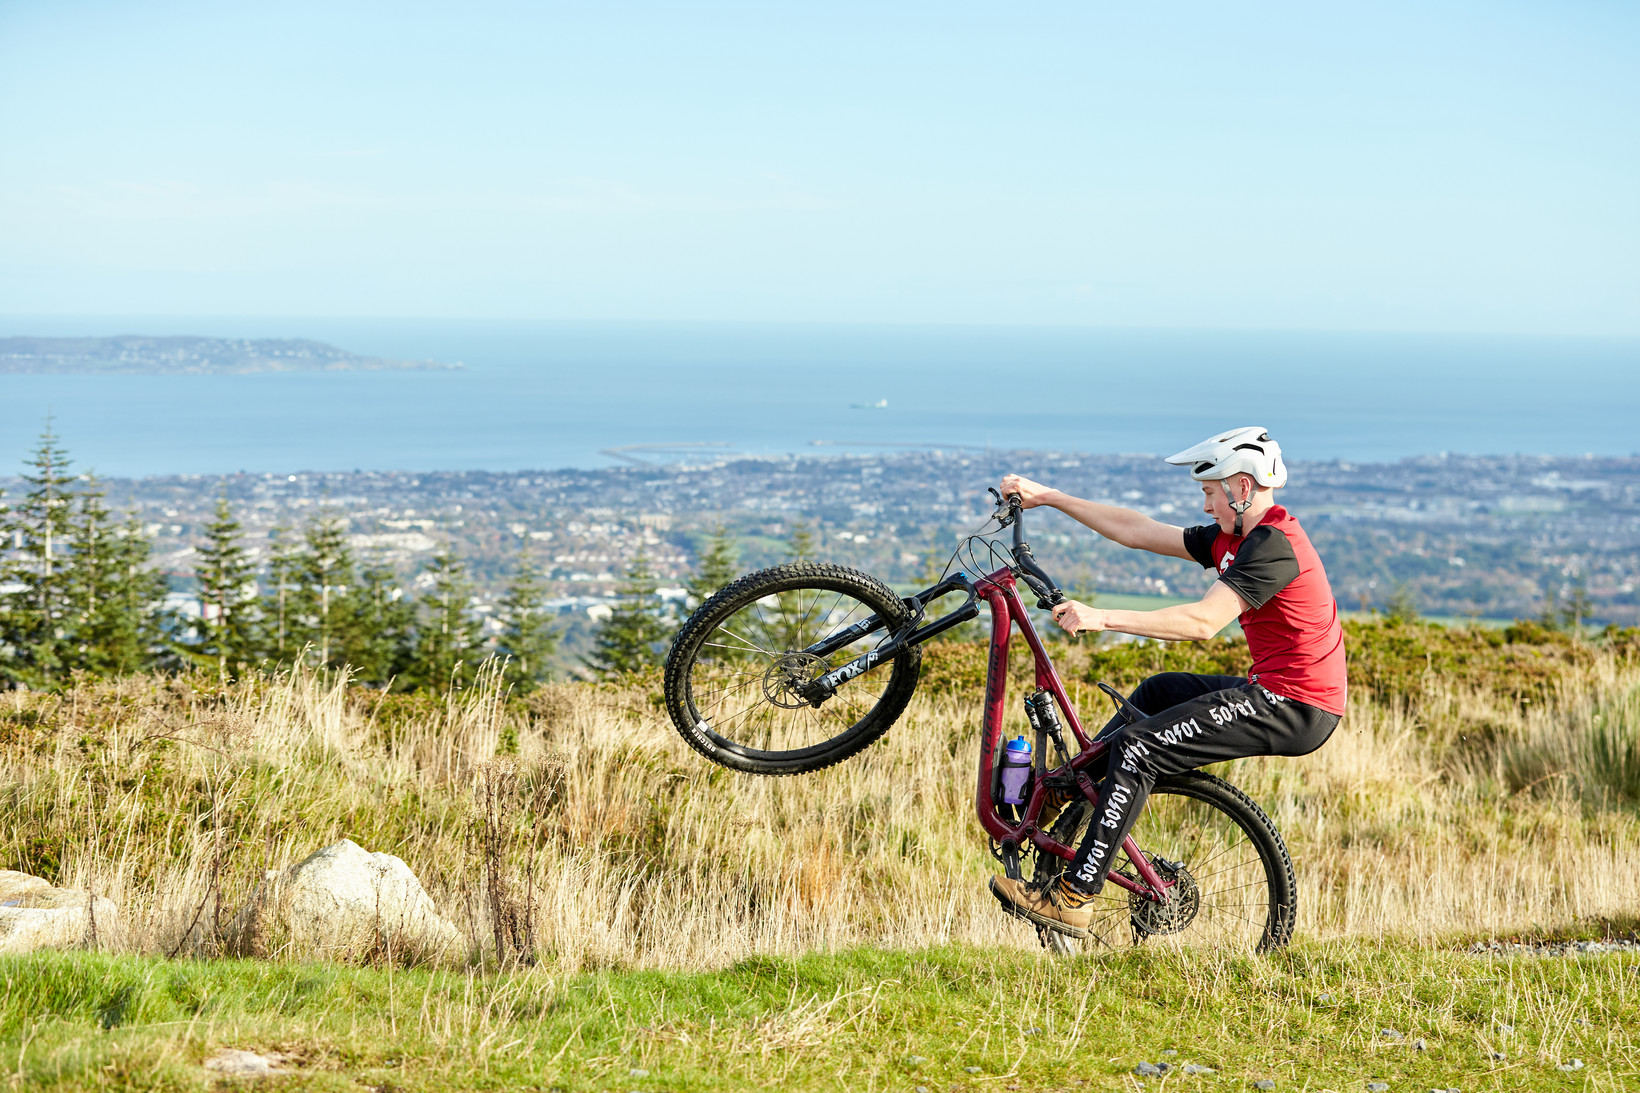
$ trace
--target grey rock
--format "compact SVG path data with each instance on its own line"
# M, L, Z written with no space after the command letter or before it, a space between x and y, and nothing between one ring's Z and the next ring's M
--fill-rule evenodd
M1495 1051L1490 1053L1490 1060L1496 1062L1503 1062L1506 1058L1505 1053Z
M1413 1041L1413 1048L1417 1051L1426 1051L1428 1046L1425 1040L1420 1038Z
M1368 1093L1385 1093L1389 1088L1389 1084L1382 1082L1367 1082L1365 1087Z
M973 1074L977 1074L982 1073L982 1068L978 1066L968 1066L964 1068L966 1073Z
M1331 1004L1334 1000L1334 996L1330 993L1323 993L1316 996L1316 1001L1325 1004Z
M1397 1042L1404 1039L1403 1034L1397 1030L1392 1028L1385 1028L1381 1030L1381 1037L1388 1041Z
M1133 1074L1143 1077L1153 1077L1160 1076L1165 1073L1165 1069L1147 1061L1140 1061L1133 1069Z
M1583 1069L1585 1064L1580 1058L1573 1058L1569 1062L1558 1065L1557 1069L1564 1072L1569 1072Z
M633 1067L629 1071L629 1077L642 1079L650 1076L650 1071L646 1069Z
M229 949L234 955L285 956L313 959L352 959L380 953L384 947L407 958L433 959L454 957L463 944L459 929L442 917L412 871L400 858L382 853L370 853L345 838L279 873L271 870L225 931Z
M929 1093L928 1087L919 1085L920 1086L915 1087L915 1093Z
M1165 1049L1160 1052L1160 1056L1169 1057L1176 1056L1178 1053L1176 1049Z
M41 949L79 948L95 942L100 945L117 944L124 935L118 907L111 901L82 890L56 888L41 878L17 871L0 870L0 953L26 953Z
M265 1055L238 1049L225 1049L203 1063L205 1068L231 1077L257 1077L278 1073L283 1056L277 1054Z
M1268 1079L1264 1079L1253 1082L1254 1089L1264 1091L1274 1090L1277 1087L1275 1081Z
M1038 1035L1043 1031L1037 1027L1030 1027L1023 1030L1023 1035Z
M1211 1075L1216 1073L1215 1069L1207 1066L1187 1063L1182 1068L1183 1073L1187 1075Z
M1506 1036L1513 1033L1514 1027L1512 1024L1500 1023L1498 1027L1500 1033Z

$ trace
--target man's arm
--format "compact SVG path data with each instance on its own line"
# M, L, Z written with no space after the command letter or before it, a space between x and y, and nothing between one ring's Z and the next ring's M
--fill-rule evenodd
M1234 590L1221 581L1215 581L1200 601L1149 611L1101 610L1076 601L1068 601L1054 608L1054 618L1061 627L1071 634L1087 631L1113 631L1162 640L1204 640L1215 635L1249 607Z
M1191 558L1185 546L1183 529L1157 521L1136 511L1074 497L1017 475L1007 475L1000 486L1003 495L1018 494L1026 508L1044 505L1058 509L1107 539L1129 548L1140 549L1165 556Z

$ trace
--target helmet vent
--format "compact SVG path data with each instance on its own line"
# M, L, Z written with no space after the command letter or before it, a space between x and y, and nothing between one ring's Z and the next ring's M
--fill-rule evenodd
M1238 444L1232 449L1236 451L1247 450L1256 451L1263 455L1264 449L1261 445L1250 443Z
M1212 461L1205 461L1195 465L1193 469L1193 474L1199 474L1204 473L1213 466Z

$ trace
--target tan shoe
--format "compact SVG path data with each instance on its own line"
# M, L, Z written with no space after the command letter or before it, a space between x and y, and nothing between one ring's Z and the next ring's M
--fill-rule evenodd
M1005 877L991 877L989 888L1006 912L1061 933L1077 938L1087 938L1093 915L1093 897L1066 891L1061 878L1057 878L1040 891L1028 887L1024 882Z

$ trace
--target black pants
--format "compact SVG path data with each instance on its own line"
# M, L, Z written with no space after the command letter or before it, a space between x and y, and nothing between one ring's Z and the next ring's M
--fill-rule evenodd
M1135 707L1151 716L1128 725L1118 714L1098 736L1111 744L1109 764L1101 787L1098 807L1068 872L1079 888L1097 892L1158 778L1214 763L1251 756L1308 754L1324 744L1341 718L1337 715L1272 693L1240 677L1165 673L1147 678L1129 698Z

